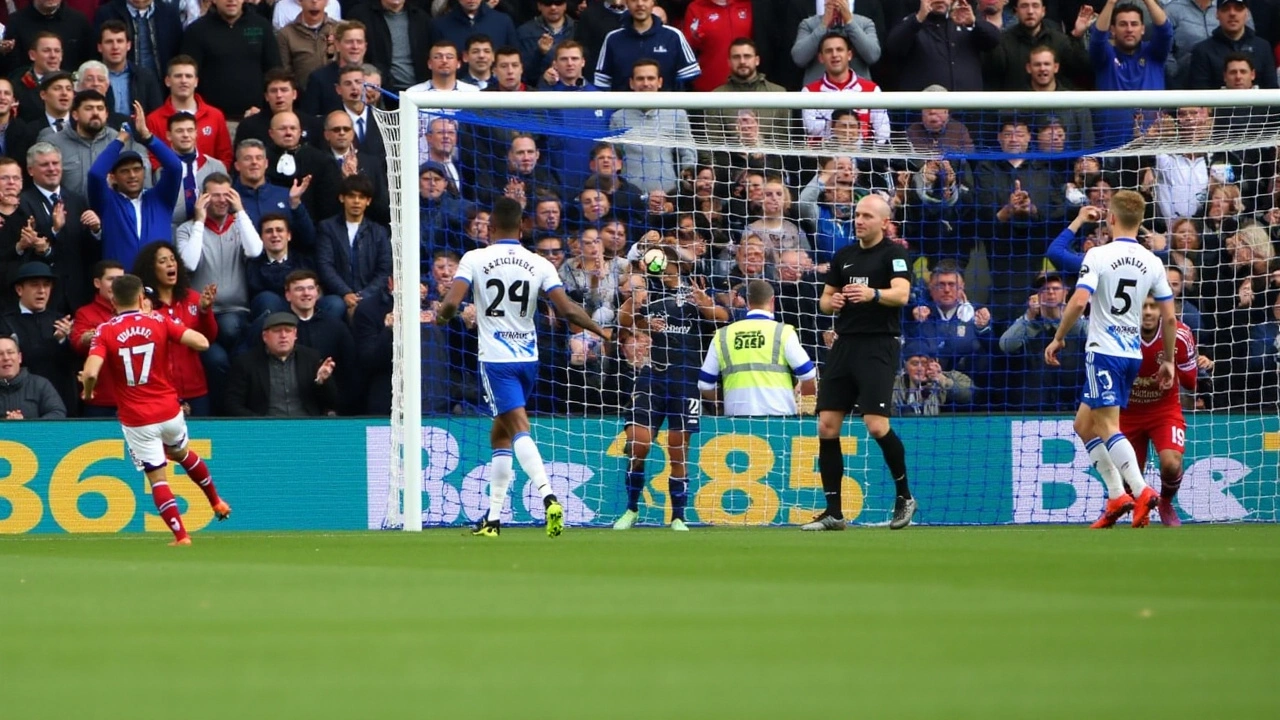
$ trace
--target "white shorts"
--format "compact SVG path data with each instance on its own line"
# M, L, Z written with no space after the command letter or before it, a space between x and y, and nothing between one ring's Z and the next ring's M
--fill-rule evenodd
M176 416L164 422L140 426L121 426L129 453L135 465L143 470L163 468L167 463L166 448L179 448L187 443L187 429L183 413L179 412Z

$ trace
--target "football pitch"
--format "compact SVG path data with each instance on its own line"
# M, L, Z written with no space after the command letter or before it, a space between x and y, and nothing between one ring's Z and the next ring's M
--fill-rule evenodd
M508 528L498 540L465 537L462 528L421 533L279 534L197 534L192 548L168 548L166 535L0 537L0 717L7 718L532 718L1075 718L1135 715L1163 718L1274 718L1280 715L1280 526L1242 525L1094 532L1077 527L864 529L807 535L791 529L612 532L571 528L554 541L537 529Z

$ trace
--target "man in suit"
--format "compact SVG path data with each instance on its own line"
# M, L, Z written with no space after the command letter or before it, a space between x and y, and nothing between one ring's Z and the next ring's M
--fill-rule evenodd
M329 113L325 120L325 137L330 154L344 178L354 175L364 175L372 181L375 195L368 212L372 219L383 224L390 224L389 191L385 168L385 158L370 153L356 147L355 140L355 129L349 114L342 109Z
M20 206L33 223L36 234L49 240L49 251L38 260L51 266L57 278L54 288L53 306L78 307L88 302L91 294L85 272L100 256L101 219L88 205L87 198L62 186L62 156L58 148L47 142L38 142L29 149L26 160L32 182L20 195Z
M38 98L33 101L23 99L21 89L17 95L20 116L32 125L32 138L36 137L46 128L52 128L54 132L62 132L71 122L71 107L75 93L72 73L57 71L44 76L38 87Z
M277 312L268 316L264 322L262 337L264 347L241 354L234 361L228 377L225 404L227 414L234 416L283 417L311 417L336 415L338 396L336 383L332 378L336 362L330 357L322 358L317 351L297 343L298 317L289 312Z
M50 303L56 276L49 266L40 262L30 262L22 265L13 281L13 288L18 297L18 307L0 316L0 336L16 336L24 356L24 362L31 373L45 378L52 383L63 403L70 410L78 408L75 378L76 359L69 340L72 329L72 317L61 309L54 310Z
M28 50L24 59L29 59L31 63L14 72L9 79L13 84L20 108L28 119L35 119L42 104L40 95L41 85L49 76L62 70L63 56L61 37L49 32L42 32L35 39L35 45Z
M381 160L385 159L386 151L378 124L370 108L365 102L366 96L364 90L365 75L362 66L349 66L342 69L335 89L341 100L341 109L349 116L355 130L354 139L355 145L361 153L374 156Z

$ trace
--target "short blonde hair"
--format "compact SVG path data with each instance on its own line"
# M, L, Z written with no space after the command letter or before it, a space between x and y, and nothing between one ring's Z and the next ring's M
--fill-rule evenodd
M1145 216L1146 204L1145 198L1136 191L1128 190L1114 192L1110 201L1109 210L1115 217L1118 224L1126 228L1136 228L1140 226Z

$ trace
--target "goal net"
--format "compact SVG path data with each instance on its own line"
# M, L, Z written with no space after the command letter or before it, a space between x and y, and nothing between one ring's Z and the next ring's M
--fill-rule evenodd
M1071 426L1083 381L1085 320L1069 338L1060 367L1046 367L1042 356L1074 287L1083 251L1110 240L1110 227L1088 215L1121 189L1139 190L1149 203L1138 239L1167 264L1180 318L1197 344L1198 376L1180 390L1187 431L1162 427L1156 448L1185 447L1178 511L1188 521L1276 521L1280 331L1280 207L1275 164L1280 135L1280 93L1257 90L1162 93L875 94L876 110L857 94L415 93L402 98L399 112L378 112L389 155L396 276L395 395L390 427L370 447L387 447L386 475L371 479L370 525L407 528L475 522L487 509L489 412L476 357L475 307L442 328L431 322L462 252L488 244L487 211L496 197L513 197L525 205L524 244L558 266L567 293L616 334L611 344L569 324L543 301L536 306L541 370L529 408L535 438L571 524L608 526L626 507L624 427L634 419L632 389L673 341L626 321L657 280L636 262L645 249L658 246L679 267L682 298L704 291L733 321L746 315L745 283L760 277L775 287L777 318L793 326L821 373L834 336L832 318L815 311L833 252L856 241L853 208L861 197L879 194L893 209L887 238L908 249L913 291L903 315L902 366L893 390L892 422L904 441L921 523L962 524L1093 521L1106 494ZM804 397L787 417L725 417L722 406L690 395L665 403L702 418L688 450L689 520L709 524L767 525L803 522L822 507L816 420ZM877 446L853 416L844 429L846 517L868 525L888 520L894 489ZM669 519L671 462L663 428L646 463L640 521L656 525ZM504 520L540 523L542 503L518 471ZM717 324L706 317L693 338L704 348ZM1147 479L1160 487L1159 458L1147 452Z

